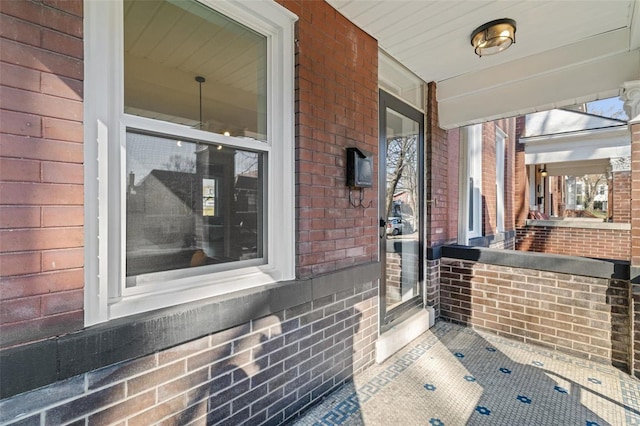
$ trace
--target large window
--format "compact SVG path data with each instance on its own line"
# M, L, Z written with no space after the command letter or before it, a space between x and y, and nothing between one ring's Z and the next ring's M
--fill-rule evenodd
M252 2L232 1L222 2L187 0L178 2L167 0L87 2L85 25L85 137L90 142L86 148L86 320L88 324L293 277L293 14L270 0Z

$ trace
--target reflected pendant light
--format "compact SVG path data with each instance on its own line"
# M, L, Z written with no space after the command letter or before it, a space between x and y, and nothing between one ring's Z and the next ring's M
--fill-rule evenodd
M539 171L542 177L547 177L548 175L548 171L546 169L546 165L543 165L543 166Z
M206 81L204 77L202 76L197 76L196 75L195 80L199 85L199 129L202 130L202 84Z
M480 57L484 55L490 55L498 53L505 50L515 42L516 23L513 19L503 18L486 23L474 30L471 36L471 43L474 48L475 53Z

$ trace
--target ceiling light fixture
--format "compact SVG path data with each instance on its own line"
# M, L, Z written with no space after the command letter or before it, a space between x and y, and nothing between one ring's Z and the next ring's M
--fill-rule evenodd
M486 23L474 30L471 36L471 43L474 48L475 53L480 57L484 55L490 55L498 53L505 50L515 42L516 23L513 19L503 18Z

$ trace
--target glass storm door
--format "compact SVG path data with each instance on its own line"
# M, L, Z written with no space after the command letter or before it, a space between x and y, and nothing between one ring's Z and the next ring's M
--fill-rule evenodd
M422 113L381 90L380 95L380 225L382 276L380 293L381 323L382 330L391 326L392 322L409 314L415 309L422 307L423 233L423 166L424 117Z

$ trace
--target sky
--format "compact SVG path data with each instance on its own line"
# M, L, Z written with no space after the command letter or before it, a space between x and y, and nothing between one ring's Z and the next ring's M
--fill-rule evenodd
M627 120L628 118L623 108L623 102L617 97L613 97L615 98L610 98L591 102L587 103L587 112L589 113L601 115L606 117Z

